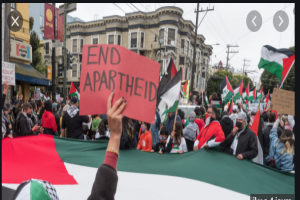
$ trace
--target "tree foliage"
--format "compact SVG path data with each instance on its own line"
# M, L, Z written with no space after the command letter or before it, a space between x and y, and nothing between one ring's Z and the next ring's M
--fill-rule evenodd
M279 81L276 75L264 70L264 71L261 76L261 81L263 88L264 94L268 94L268 90L270 90L270 93L273 93L273 89L276 88L277 88L277 83L278 85ZM295 64L294 64L285 81L284 82L282 89L291 91L295 91ZM291 47L290 49L294 51L295 51L295 47Z
M31 32L34 24L34 18L32 17L30 17L29 22L29 28Z
M245 88L249 82L249 88L252 88L253 86L252 80L248 77L246 76L234 75L230 72L229 72L222 70L214 73L213 76L210 77L207 84L207 95L209 96L214 92L216 92L220 98L220 85L223 79L227 76L230 83L233 88L234 89L239 82L243 79L243 83Z

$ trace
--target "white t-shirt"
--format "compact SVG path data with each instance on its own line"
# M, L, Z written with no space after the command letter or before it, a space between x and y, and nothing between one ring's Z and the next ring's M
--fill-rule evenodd
M171 151L170 153L177 153L181 150L184 152L188 152L186 142L184 138L185 137L181 137L181 140L180 145L174 145L174 146ZM170 137L169 135L167 140L166 147L167 149L167 146L170 141ZM173 138L173 143L175 139L176 138Z

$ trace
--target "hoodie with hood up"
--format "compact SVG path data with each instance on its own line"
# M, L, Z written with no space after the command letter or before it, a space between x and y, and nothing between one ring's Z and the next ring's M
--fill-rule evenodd
M48 100L44 103L45 111L42 116L42 126L44 129L44 134L54 135L54 134L57 130L57 126L54 115L52 113L52 104L50 100Z
M233 120L232 120L226 115L220 120L220 124L224 133L225 137L225 138L230 134L233 129L234 125Z

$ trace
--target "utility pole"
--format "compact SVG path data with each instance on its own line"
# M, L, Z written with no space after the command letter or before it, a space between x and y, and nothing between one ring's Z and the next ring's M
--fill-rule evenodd
M202 7L200 11L199 10L199 3L197 3L197 11L195 11L196 13L196 23L195 32L194 47L193 56L192 71L191 84L190 88L190 92L193 94L194 78L195 69L196 65L195 63L196 53L197 34L198 24L198 13L201 12L205 12L207 13L208 11L212 11L215 9L213 8L214 9L209 9L207 8L206 10L202 10ZM202 81L202 77L203 79L201 72L202 74L202 66L201 64L200 71L200 76ZM189 101L192 101L192 97L193 95L190 95L189 97ZM201 85L201 80L200 83L200 88L202 88ZM202 57L202 62L203 60L203 55ZM203 20L202 18L201 23ZM203 19L205 17L204 15ZM200 26L201 22L199 25ZM203 54L203 49L202 52Z
M66 33L67 23L67 13L66 11L67 7L67 3L64 3L64 71L63 76L64 74L63 87L63 92L64 98L63 102L66 103L67 97L67 91L66 86L67 82L66 78L67 80L67 52L66 45L67 37Z
M195 66L196 50L197 37L198 21L199 7L199 3L197 3L196 19L195 35L194 40L194 47L193 56L192 71L191 83L190 90L191 96L189 93L189 99L190 103L192 101L193 91L194 82Z
M243 71L243 76L245 76L245 73L246 67L250 66L250 64L246 64L246 62L251 62L251 60L248 60L244 59L243 62L244 60Z
M11 3L1 3L5 5L4 10L4 17L2 22L4 25L4 45L3 43L5 51L1 52L5 55L3 55L4 59L3 61L8 62L10 61L10 28L10 24L7 23L8 20L7 20L11 11ZM6 102L4 103L10 103L11 97L11 87L10 85L6 95L6 100L3 99L1 100ZM2 86L3 88L3 85Z
M52 46L52 102L53 100L53 103L56 98L56 75L55 71L56 67L55 68L56 64L56 48ZM58 14L56 11L55 3L53 3L54 9L54 38L53 43L55 42L56 36L56 18Z
M226 71L228 71L228 65L229 57L229 53L238 53L240 52L236 51L232 51L230 52L229 49L231 47L240 47L237 45L235 46L227 45L228 51L226 52L227 54L227 60L226 67Z

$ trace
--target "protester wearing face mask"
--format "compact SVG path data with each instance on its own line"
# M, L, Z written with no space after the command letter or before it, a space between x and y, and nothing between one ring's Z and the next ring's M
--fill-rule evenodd
M8 136L9 135L13 134L12 133L12 125L9 119L9 114L8 116L9 108L10 107L5 106L3 107L2 118L2 126L5 127L5 135L4 133L3 138Z
M255 134L248 126L246 113L242 112L241 112L237 114L236 122L236 126L224 141L220 145L219 151L227 153L236 156L239 160L246 159L250 160L256 157L258 154L257 139Z
M211 116L206 119L206 121L205 126L201 128L200 133L197 137L194 144L194 150L197 151L198 149L205 148L207 149L210 148L217 146L222 142L223 142L225 138L224 133L220 124L216 119L217 119L217 115L218 111L216 107L214 106L210 106L207 111L207 114ZM211 138L214 136L213 140ZM210 141L208 140L211 139Z
M141 133L143 134L141 134L139 142L137 146L137 149L142 151L146 151L150 152L152 149L152 134L150 130L150 124L148 123L143 123L141 127Z

